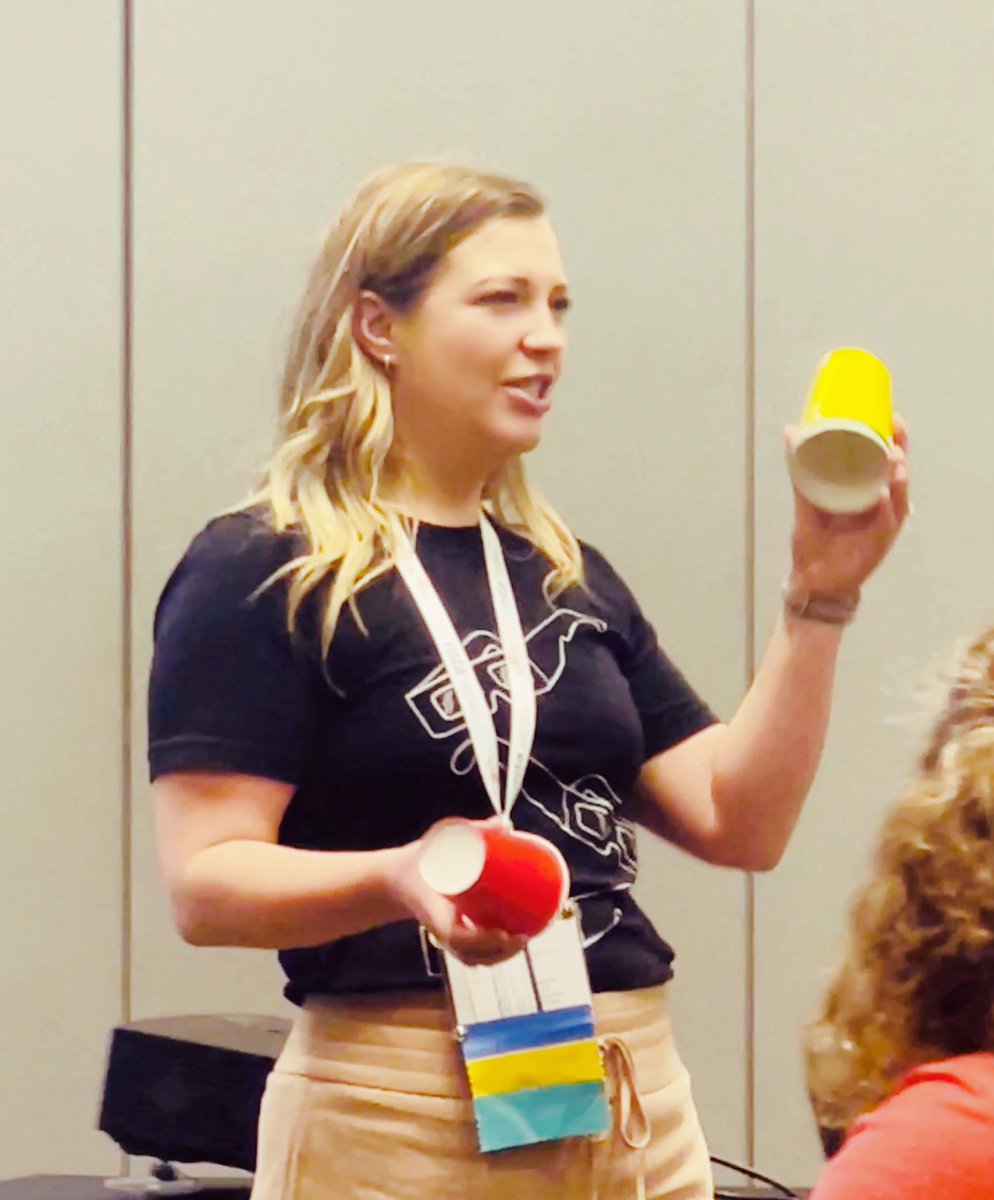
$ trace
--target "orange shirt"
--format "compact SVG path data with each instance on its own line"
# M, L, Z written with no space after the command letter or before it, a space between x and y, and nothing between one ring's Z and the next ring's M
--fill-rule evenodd
M994 1200L994 1053L975 1053L925 1065L908 1071L893 1094L871 1112L855 1122L841 1149L827 1164L809 1200Z

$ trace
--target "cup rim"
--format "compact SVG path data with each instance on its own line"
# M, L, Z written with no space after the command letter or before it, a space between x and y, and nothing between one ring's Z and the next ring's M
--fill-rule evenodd
M447 899L454 900L470 891L479 882L484 870L486 858L486 845L482 831L475 828L473 822L466 818L455 817L442 820L425 836L417 859L418 872L425 883ZM473 877L457 891L441 885L442 881L430 859L432 847L441 839L451 835L455 830L459 830L460 834L467 834L478 842L482 851Z
M792 456L805 444L826 433L835 432L850 432L858 435L873 443L889 458L892 447L892 443L866 422L852 418L836 417L817 418L809 424L799 426L799 435L791 449Z
M814 506L832 514L855 514L868 511L874 507L879 492L885 481L883 469L879 479L869 480L858 486L833 482L821 478L807 468L799 451L806 445L814 441L819 433L850 431L855 423L858 427L857 432L882 452L881 467L886 466L890 458L890 448L885 441L861 423L846 421L843 427L840 419L819 423L815 431L798 440L787 452L788 471L792 484Z

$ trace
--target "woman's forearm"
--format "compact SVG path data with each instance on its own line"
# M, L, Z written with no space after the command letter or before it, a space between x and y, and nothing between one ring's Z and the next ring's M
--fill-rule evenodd
M191 857L177 885L172 888L173 912L181 935L190 943L203 946L235 946L281 950L321 944L411 916L392 886L409 847L367 851L311 851L251 840L231 840L202 849Z
M759 869L773 867L784 851L814 777L820 759L829 722L832 692L842 626L786 616L778 623L751 686L715 749L711 794L722 825L734 830L747 859Z

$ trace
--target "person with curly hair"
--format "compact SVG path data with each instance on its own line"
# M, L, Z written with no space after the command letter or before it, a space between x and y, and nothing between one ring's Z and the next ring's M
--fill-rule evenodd
M971 644L959 663L943 710L907 789L884 823L869 880L854 898L846 951L826 994L820 1015L804 1030L808 1086L826 1149L841 1145L825 1167L810 1200L994 1200L994 628L990 626Z

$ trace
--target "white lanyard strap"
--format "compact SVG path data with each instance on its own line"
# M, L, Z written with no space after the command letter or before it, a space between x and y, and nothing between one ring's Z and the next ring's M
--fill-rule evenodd
M496 813L509 822L510 813L522 785L532 749L536 720L536 700L534 682L522 627L499 537L487 517L482 515L481 528L487 574L497 625L497 634L503 653L506 685L510 701L510 738L505 794L501 796L498 742L491 708L463 644L442 601L403 529L395 526L395 563L433 640L457 698L472 745L480 775Z
M523 784L534 740L536 721L536 698L533 674L518 610L499 538L491 523L484 514L480 520L488 578L497 625L497 630L503 653L510 706L510 734L506 786L505 814L509 820L511 810Z

